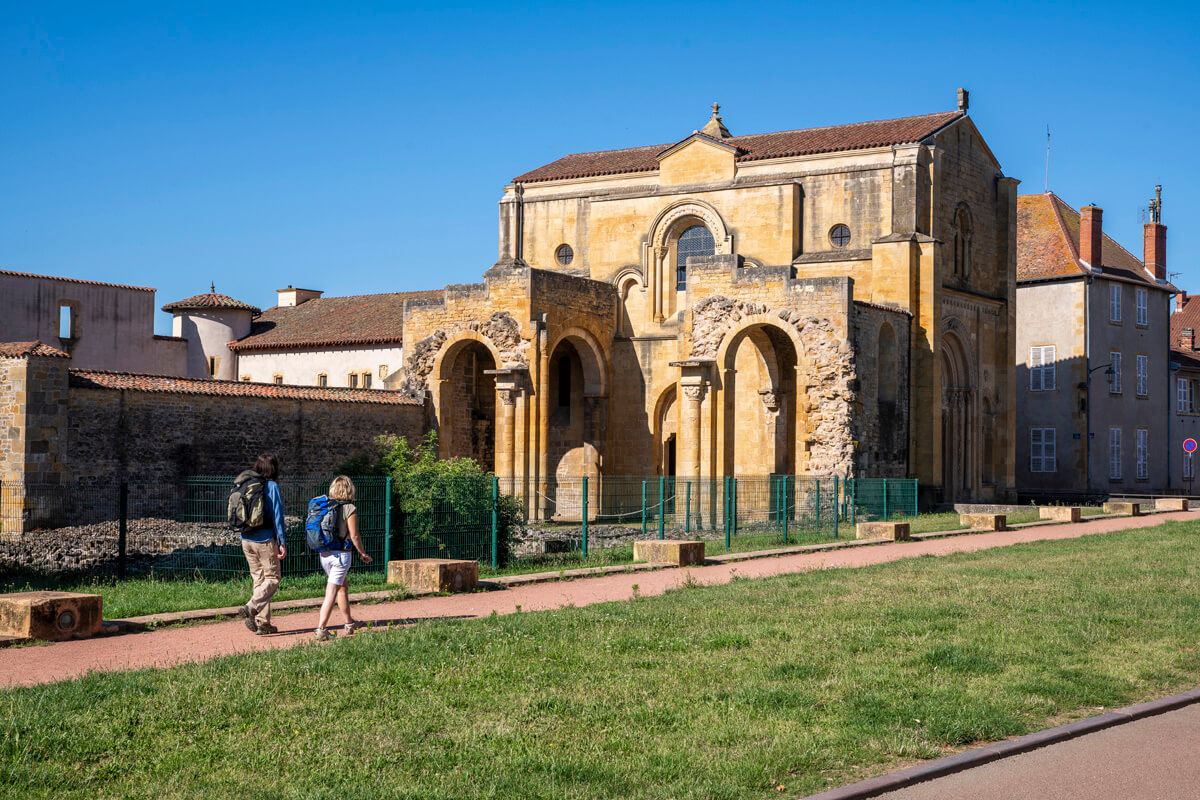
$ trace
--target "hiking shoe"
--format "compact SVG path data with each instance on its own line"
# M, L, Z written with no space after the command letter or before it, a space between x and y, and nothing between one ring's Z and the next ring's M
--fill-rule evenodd
M258 633L258 626L248 606L244 606L238 609L238 615L243 619L244 623L249 630L254 633Z
M315 630L315 637L316 641L321 642L328 641L336 638L336 632L321 628Z
M269 635L278 633L278 628L270 623L262 623L257 626L256 635Z
M345 635L349 636L354 634L356 630L365 627L365 623L358 621L354 621L345 624L343 628Z

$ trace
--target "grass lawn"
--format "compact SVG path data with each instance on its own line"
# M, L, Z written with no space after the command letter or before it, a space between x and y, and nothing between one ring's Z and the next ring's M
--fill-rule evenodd
M161 797L334 798L792 798L976 743L1037 730L1063 720L1192 687L1200 681L1200 526L1173 522L1150 529L846 570L831 570L710 587L688 586L660 597L470 621L448 621L163 670L91 676L77 681L0 693L0 796L28 798Z

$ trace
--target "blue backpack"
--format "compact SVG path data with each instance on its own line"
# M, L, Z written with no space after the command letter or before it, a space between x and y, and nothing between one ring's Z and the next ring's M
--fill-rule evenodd
M307 548L314 553L349 550L350 543L340 535L341 510L342 503L323 495L309 500L305 528Z

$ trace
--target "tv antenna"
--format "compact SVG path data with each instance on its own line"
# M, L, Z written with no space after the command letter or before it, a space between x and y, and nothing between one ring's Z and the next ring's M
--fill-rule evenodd
M1050 158L1050 129L1048 123L1046 126L1046 154L1045 177L1045 188L1044 190L1048 192L1048 178Z

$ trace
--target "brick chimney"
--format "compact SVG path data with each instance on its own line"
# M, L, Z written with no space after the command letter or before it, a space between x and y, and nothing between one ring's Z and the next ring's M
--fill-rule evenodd
M1182 312L1189 300L1188 293L1185 291L1181 290L1176 296L1176 300L1175 313Z
M1194 329L1190 327L1182 328L1180 339L1180 345L1181 349L1189 351L1194 350Z
M1157 282L1163 283L1167 282L1166 257L1166 226L1161 224L1162 201L1162 186L1157 184L1155 198L1149 202L1149 221L1144 226L1144 264L1147 270L1151 270Z
M1080 259L1093 269L1099 270L1101 266L1102 240L1102 208L1089 205L1081 208L1081 216L1079 241Z

